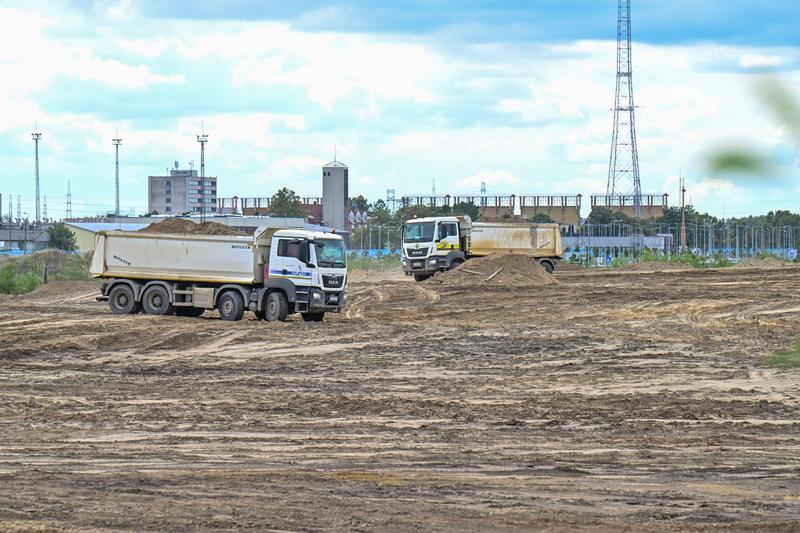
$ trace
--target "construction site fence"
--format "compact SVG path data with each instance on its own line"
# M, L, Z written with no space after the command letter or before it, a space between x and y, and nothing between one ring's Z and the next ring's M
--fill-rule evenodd
M699 222L687 224L685 231L685 246L682 250L680 225L645 223L640 225L616 223L606 224L586 224L580 227L562 226L561 230L564 243L565 261L575 256L584 259L603 259L607 264L609 259L624 258L631 262L640 261L645 255L660 254L669 257L685 252L704 257L722 256L733 260L767 254L794 260L800 247L800 226L775 226L748 224ZM349 236L348 244L349 252L372 256L399 253L402 239L400 227L395 225L367 223L354 227ZM589 264L601 266L601 261L591 260Z

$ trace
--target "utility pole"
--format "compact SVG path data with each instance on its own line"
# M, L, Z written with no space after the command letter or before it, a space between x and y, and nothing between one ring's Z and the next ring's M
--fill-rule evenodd
M17 218L18 220L22 220L21 201L20 195L18 195L17 198Z
M67 195L66 204L66 218L71 218L72 216L72 201L71 188L70 181L68 181Z
M685 195L686 189L684 180L681 175L680 179L681 199L681 224L680 228L681 242L681 252L684 253L687 251L686 233L685 200Z
M200 200L201 222L205 221L205 171L204 152L205 154L205 145L208 141L208 135L203 133L197 136L197 142L200 143L201 148L200 181Z
M119 147L122 141L122 138L113 138L112 142L115 148L115 216L119 218L120 212L120 199L119 176Z
M47 207L46 194L44 197L43 206L43 210L42 217L44 221L47 221L48 217L47 211Z
M36 131L31 134L35 144L35 221L40 221L40 187L39 164L39 141L41 140L42 134Z
M635 218L642 219L642 199L635 125L635 109L632 78L631 35L631 0L618 0L617 37L617 62L616 85L612 139L608 174L607 195L611 197L622 195L633 195Z

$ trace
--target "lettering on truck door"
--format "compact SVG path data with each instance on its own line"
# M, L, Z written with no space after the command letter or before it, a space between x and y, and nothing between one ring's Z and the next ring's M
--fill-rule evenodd
M277 256L275 261L270 261L269 272L269 278L283 278L290 279L296 286L311 285L312 274L308 269L304 263L300 261L300 247L303 239L281 238L278 243L277 250Z

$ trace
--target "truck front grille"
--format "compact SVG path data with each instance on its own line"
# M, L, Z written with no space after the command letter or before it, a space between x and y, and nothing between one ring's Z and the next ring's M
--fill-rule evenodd
M322 276L323 286L326 288L341 288L344 282L345 276L341 275L323 274Z
M425 247L424 248L420 248L416 249L412 248L408 248L407 251L409 257L425 257L428 253L429 248Z

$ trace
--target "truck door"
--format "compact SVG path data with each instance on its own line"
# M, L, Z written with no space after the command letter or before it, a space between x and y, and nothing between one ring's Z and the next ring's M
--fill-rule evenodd
M447 251L460 250L460 245L458 223L456 222L440 222L438 227L437 246L437 250Z
M283 278L290 279L296 286L311 285L312 277L312 273L303 261L300 260L301 254L301 246L308 244L302 239L280 238L277 246L274 260L271 259L269 267L269 278Z

